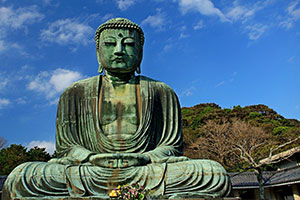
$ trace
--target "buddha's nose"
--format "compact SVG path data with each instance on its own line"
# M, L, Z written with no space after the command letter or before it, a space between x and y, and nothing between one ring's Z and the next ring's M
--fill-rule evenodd
M124 55L124 48L122 44L123 43L119 43L119 41L115 47L115 49L114 54L119 56Z

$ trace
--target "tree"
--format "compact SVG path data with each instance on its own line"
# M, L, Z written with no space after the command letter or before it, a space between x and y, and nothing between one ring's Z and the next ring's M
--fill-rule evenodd
M260 194L260 198L264 200L264 182L262 172L265 165L273 164L275 162L268 158L265 162L258 162L267 157L271 158L273 153L277 152L281 149L297 141L299 136L281 144L276 140L275 140L273 135L267 133L261 128L252 125L246 122L234 118L232 121L228 121L224 120L218 123L212 120L208 121L201 129L203 135L194 141L189 147L194 153L195 157L201 157L216 160L222 164L228 169L237 167L243 170L252 168L256 175L259 184Z
M12 144L10 147L4 148L0 151L0 175L8 175L14 168L22 163L26 162L28 160L26 152L27 149L24 146L20 145Z
M27 152L28 160L29 161L39 161L46 162L51 159L51 158L50 154L45 151L45 148L41 148L36 146L32 148Z
M45 148L34 147L27 151L27 148L21 145L12 144L10 147L4 148L0 150L0 175L7 175L16 167L21 164L25 162L40 161L47 162L52 157L45 150Z

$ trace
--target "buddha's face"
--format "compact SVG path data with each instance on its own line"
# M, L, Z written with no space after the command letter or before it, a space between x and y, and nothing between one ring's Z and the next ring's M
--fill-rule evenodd
M104 69L109 72L125 73L134 72L140 62L142 50L139 43L139 36L137 30L127 29L105 29L100 36L99 51L98 53L99 59Z

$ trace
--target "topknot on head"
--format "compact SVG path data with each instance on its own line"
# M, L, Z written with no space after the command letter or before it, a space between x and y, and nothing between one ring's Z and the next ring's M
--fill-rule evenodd
M129 20L125 18L112 18L99 26L96 31L95 35L95 39L97 51L99 49L99 45L100 35L103 30L107 29L124 28L133 29L137 31L139 35L140 41L140 45L142 49L144 42L144 34L142 29L136 24Z

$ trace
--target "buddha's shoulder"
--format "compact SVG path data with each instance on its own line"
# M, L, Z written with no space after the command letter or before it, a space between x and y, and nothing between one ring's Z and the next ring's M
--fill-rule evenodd
M161 81L156 80L145 76L140 76L140 81L143 82L148 82L151 88L152 87L159 89L163 88L161 89L168 91L172 91L173 93L173 91L170 86L165 83Z
M99 82L99 76L94 76L89 78L88 78L77 81L72 84L65 89L64 93L72 92L73 91L86 90L90 90L97 87Z

